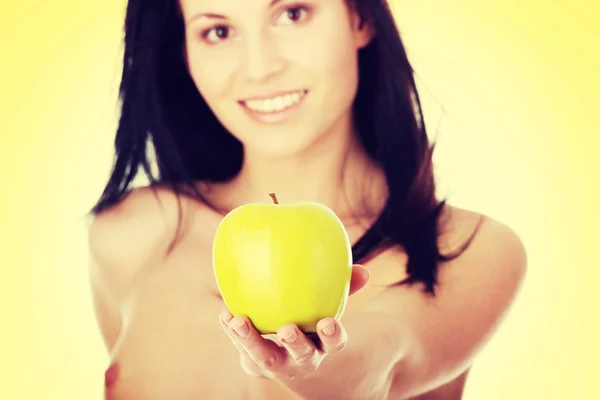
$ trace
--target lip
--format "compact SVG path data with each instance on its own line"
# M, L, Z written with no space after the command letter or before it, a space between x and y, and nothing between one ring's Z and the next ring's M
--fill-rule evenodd
M280 92L279 94L273 94L266 97L258 97L250 98L238 102L240 106L250 118L257 122L264 124L279 124L287 121L299 112L310 92L309 90L297 90L295 91ZM276 97L281 95L297 93L298 92L305 92L299 102L288 108L280 111L275 111L268 113L259 112L252 110L246 106L245 101L258 100L262 100Z

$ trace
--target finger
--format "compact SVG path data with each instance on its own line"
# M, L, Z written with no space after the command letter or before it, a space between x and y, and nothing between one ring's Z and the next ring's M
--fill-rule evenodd
M339 322L332 318L327 318L320 320L317 324L317 332L321 341L323 350L326 353L337 353L343 350L347 343L347 334Z
M228 326L230 321L233 317L228 310L224 310L220 315L219 319L224 330L226 334L239 352L240 360L240 364L242 368L248 375L257 377L262 375L258 366L250 357L244 348L234 336L230 331Z
M260 334L254 327L249 319L245 317L234 317L230 322L228 327L230 332L246 351L249 357L261 367L269 371L272 371L285 364L286 360L286 354L281 347L271 340L263 338Z
M352 269L352 273L350 286L349 295L351 295L357 292L365 286L368 281L370 277L370 271L366 268L361 265L353 265Z
M294 324L289 324L280 328L277 334L278 340L283 344L291 359L293 361L297 364L302 365L318 366L321 357L317 348L312 340L299 330L299 328Z
M240 355L247 354L244 348L238 341L230 331L229 326L230 321L233 319L233 315L227 310L225 310L220 313L219 319L222 327L229 338L234 345L240 353Z

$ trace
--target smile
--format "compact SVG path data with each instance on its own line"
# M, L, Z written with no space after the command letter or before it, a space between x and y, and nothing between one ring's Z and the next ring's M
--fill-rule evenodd
M276 96L272 96L267 98L255 98L239 101L239 103L248 116L255 121L262 124L280 124L290 120L295 116L298 116L309 90L299 90L299 91L283 93Z
M240 102L249 109L255 112L269 114L267 113L280 112L292 107L301 102L301 101L308 92L305 90L289 93L282 95L269 98L246 100Z

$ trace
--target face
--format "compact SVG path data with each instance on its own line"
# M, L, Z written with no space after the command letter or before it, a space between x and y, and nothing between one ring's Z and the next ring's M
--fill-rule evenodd
M345 0L180 0L186 28L186 55L189 71L200 93L222 124L243 143L246 149L269 157L286 157L301 152L341 125L349 126L352 105L358 84L358 50L368 44L370 37L367 28L359 27L360 21L349 13Z

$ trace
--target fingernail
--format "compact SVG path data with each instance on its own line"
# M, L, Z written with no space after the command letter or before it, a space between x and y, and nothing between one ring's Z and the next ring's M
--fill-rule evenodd
M332 323L331 325L323 329L322 331L325 335L330 336L334 334L335 330L335 323Z
M108 389L112 387L116 382L118 378L119 372L119 368L118 364L111 364L109 368L106 370L105 375L105 387Z
M297 338L298 336L296 331L295 330L287 336L283 338L286 342L290 343L294 342Z
M221 315L220 320L221 325L222 325L226 330L229 325L229 323L232 319L234 317L230 314L225 314L227 315Z
M249 332L249 328L246 322L242 320L241 324L240 324L236 326L232 326L232 327L237 334L242 337L244 337L248 336Z

